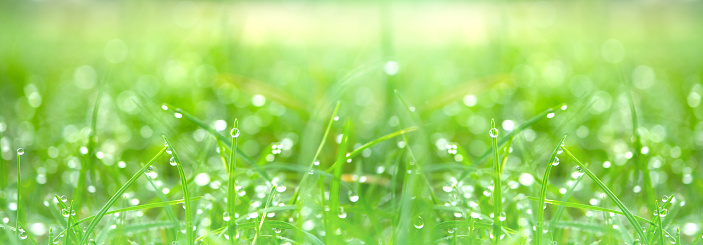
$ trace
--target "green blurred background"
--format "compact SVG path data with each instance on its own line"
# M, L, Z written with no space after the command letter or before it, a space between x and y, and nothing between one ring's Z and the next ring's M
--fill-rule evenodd
M541 176L545 157L563 133L574 152L590 165L634 211L646 217L646 209L636 209L642 194L631 191L642 183L630 167L632 154L632 122L627 94L630 90L638 113L639 128L657 194L675 194L688 203L674 221L688 240L701 229L702 175L696 171L703 160L703 108L700 104L703 93L703 3L699 1L384 1L270 1L266 2L82 1L3 1L0 5L0 127L2 166L2 209L7 217L14 195L15 148L26 149L22 167L28 219L40 223L49 218L41 203L55 194L70 195L77 186L78 168L87 161L81 149L89 143L91 114L100 93L96 132L99 169L116 169L115 179L125 179L162 146L161 134L174 137L190 166L185 171L190 175L208 171L213 180L225 178L214 140L197 126L160 109L162 102L183 109L227 135L235 117L240 121L240 149L249 156L260 157L272 142L282 142L285 149L275 161L308 165L335 102L341 100L340 117L355 124L353 140L358 145L415 123L421 130L412 136L427 153L427 164L452 161L443 146L454 141L468 151L469 158L474 159L490 148L488 134L490 118L495 118L504 133L544 110L566 104L569 109L534 125L516 138L505 180L517 180L522 171ZM348 165L347 172L373 173L396 146L397 140L377 146L357 170ZM93 213L119 185L98 179L87 181L98 188L81 214ZM556 168L553 179L557 186L569 180L572 167ZM172 185L178 183L176 170L163 167L163 181ZM437 189L446 184L454 172L432 177ZM574 195L584 203L595 195L590 186ZM412 117L393 91L398 91L412 106ZM320 161L334 161L334 151L324 151ZM285 183L293 187L299 183L290 175ZM534 186L521 191L535 197ZM612 168L602 167L604 161L612 161Z

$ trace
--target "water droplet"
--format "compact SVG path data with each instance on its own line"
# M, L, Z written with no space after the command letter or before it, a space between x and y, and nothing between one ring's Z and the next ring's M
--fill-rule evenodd
M28 239L26 238L28 237L27 233L23 230L22 229L18 235L18 237L22 240Z
M357 195L353 195L349 197L349 200L352 202L357 202L359 200L359 196Z
M499 218L500 221L505 221L507 218L506 212L501 212Z
M161 110L168 110L168 106L166 104L162 104L161 108L163 109Z
M552 162L552 166L558 166L560 162L560 161L558 157L554 157L553 161Z
M668 214L668 209L661 209L659 212L659 217L663 218L667 216Z
M60 198L62 202L67 202L68 200L66 196L62 195Z
M23 148L18 148L17 151L18 156L19 155L23 155L25 151L24 150Z
M235 128L233 128L230 133L231 135L231 137L236 138L240 135L240 133L239 129Z
M579 166L576 168L579 173L583 173L584 172L582 168Z
M665 195L664 195L661 200L662 200L663 204L664 203L669 199L669 196Z
M420 216L416 216L418 217L413 218L412 222L414 227L417 229L422 229L424 226L424 219Z
M230 216L228 212L224 212L223 215L223 221L227 222L230 221Z
M561 106L561 110L566 110L568 106L565 104Z
M333 119L334 121L338 121L339 120L339 116L335 116Z
M62 209L61 212L62 216L66 218L70 216L70 212L68 208L64 209Z
M550 119L554 117L555 115L555 113L551 112L553 113L548 113L547 116L547 118L551 118Z
M175 157L171 157L169 163L170 161L170 165L172 166L176 166L177 164Z
M491 130L490 128L489 134L491 138L497 138L499 134L499 132L497 128L492 128Z
M182 118L182 114L178 112L176 112L175 114L174 112L174 117L178 119Z

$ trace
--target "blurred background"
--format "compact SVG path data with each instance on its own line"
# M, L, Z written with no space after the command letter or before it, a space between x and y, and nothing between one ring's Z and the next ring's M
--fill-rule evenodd
M475 159L490 149L490 118L495 118L502 135L549 108L569 108L536 123L515 138L504 179L517 183L522 172L540 176L554 144L565 134L572 151L590 165L635 212L647 217L647 209L637 209L642 193L635 188L643 184L635 171L631 171L633 127L628 92L636 109L644 162L649 166L657 196L674 194L688 203L674 220L687 242L700 231L702 174L696 171L703 160L703 80L703 3L699 1L378 1L86 1L5 1L0 4L0 123L2 216L11 216L14 199L16 148L24 147L22 188L26 189L27 217L36 236L46 236L51 216L39 205L56 194L72 196L78 185L81 167L93 156L100 172L116 172L86 178L90 187L83 215L94 213L118 187L112 180L125 180L163 146L162 134L174 138L191 177L204 172L209 178L197 186L215 194L211 182L226 180L216 141L205 130L160 108L163 103L184 110L227 136L236 117L241 125L240 149L249 157L308 166L336 101L341 101L339 120L354 123L353 143L357 146L402 128L418 125L419 131L408 136L425 154L427 164L458 161L444 146L455 143L465 148L468 159ZM399 138L385 142L365 153L358 165L347 165L345 172L376 174L403 141ZM553 184L560 186L570 180L574 165L553 170ZM435 188L440 189L460 174L450 172L431 176ZM175 169L159 166L164 186L179 183ZM584 204L599 193L589 184L573 195ZM538 186L521 181L515 192L535 197ZM280 178L292 191L298 183L298 175L289 173ZM335 151L330 148L319 157L325 166L334 161ZM132 193L145 203L155 196L137 190ZM271 158L271 143L282 144L283 151ZM330 143L341 133L342 123L334 125ZM476 176L477 196L490 178L482 181ZM94 153L87 150L92 132L95 136ZM97 107L95 131L91 129L91 116Z

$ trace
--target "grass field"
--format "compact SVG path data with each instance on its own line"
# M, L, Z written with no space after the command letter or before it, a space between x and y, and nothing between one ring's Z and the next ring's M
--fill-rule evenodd
M251 2L31 1L0 3L0 211L1 244L703 244L703 174L697 171L703 162L703 4L699 1L456 2L402 1L362 2L292 1Z

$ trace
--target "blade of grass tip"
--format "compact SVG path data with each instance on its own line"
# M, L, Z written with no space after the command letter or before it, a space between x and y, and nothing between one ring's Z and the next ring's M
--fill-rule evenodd
M67 210L68 210L69 207L64 202L59 195L55 195L56 203L59 209L60 209L59 212L63 212ZM79 240L82 236L81 232L80 227L73 227L73 229L71 229L71 233L75 236L72 237L74 243L78 243L78 238ZM72 223L75 223L76 221L75 217L71 216L68 217L70 218ZM63 216L63 214L60 215Z
M669 213L668 210L671 206L674 195L666 197L665 195L666 200L661 200L664 202L660 209L658 204L658 200L655 200L655 204L657 208L653 213L655 217L652 221L654 221L650 228L647 232L647 236L649 240L653 240L655 235L656 235L657 231L663 231L664 223L661 218L663 217L667 217Z
M508 140L517 135L537 122L542 119L546 117L549 113L553 113L555 110L554 108L550 108L531 118L527 121L519 126L509 133L507 134L498 141L498 147L502 147ZM477 167L481 166L479 164L493 152L492 148L485 152L479 157L472 161ZM469 169L464 171L456 181L460 181L467 177L473 170Z
M178 156L174 146L168 139L165 135L161 135L167 144L171 151L172 159L171 157L170 161L175 163L178 170L184 197L185 215L185 224L187 244L194 244L194 238L195 226L192 225L192 209L191 204L189 199L188 180L185 175L183 167L181 162Z
M139 177L143 175L152 164L160 157L161 157L168 148L168 146L165 146L148 162L136 173L126 182L120 187L117 191L108 201L95 216L86 228L86 232L81 241L80 244L85 244L87 241L87 239L111 206L119 199L122 195Z
M495 125L495 120L491 118L491 128L489 132L489 135L491 138L494 155L493 161L494 167L494 175L495 173L494 182L493 202L494 210L493 225L492 232L493 244L498 244L500 240L501 233L502 206L501 173L501 163L499 159L498 151L497 147L497 139L499 132Z
M330 131L333 123L338 119L336 115L340 106L340 102L338 101L332 114L329 121L320 143L312 160L308 169L312 170L317 159L322 150ZM291 200L291 205L295 205L297 203L300 192L302 185L306 182L308 174L304 174L300 182L300 185L297 187Z
M253 245L256 244L257 238L259 237L267 215L267 210L262 213L261 217L260 222L258 226L255 231L257 231L256 232L251 244ZM264 210L265 210L269 207L272 202L276 190L276 186L274 184L271 189L264 207ZM229 240L233 240L235 239L231 239Z
M379 143L390 139L403 134L417 130L417 127L412 127L400 130L383 136L373 140L361 146L350 153L345 157L345 160L349 160L354 158L353 157L359 154L365 150ZM335 165L328 169L327 172L331 172L336 166L336 164L340 164L340 162L335 162Z
M162 109L171 111L179 114L184 118L190 121L206 131L215 137L219 138L228 148L232 149L231 143L227 137L219 133L214 129L196 117L186 112L179 108L175 109L169 104L163 104ZM240 150L236 148L233 149L236 150L236 154L242 158L242 160L250 166L261 175L263 176L270 184L272 180L267 173L260 169L260 166L256 165L254 160L250 157L245 154Z
M226 207L227 214L224 216L227 216L228 234L230 242L233 245L237 243L236 239L237 237L237 225L234 219L232 218L236 212L236 197L237 197L235 180L236 162L236 155L234 150L231 151L229 166L228 164L228 181L227 204L227 209ZM233 149L237 149L237 139L240 134L238 127L238 121L235 117L232 130L230 132Z
M558 160L557 156L559 149L562 145L566 138L565 134L554 149L550 157L546 166L545 173L542 180L543 182L541 186L538 208L537 220L536 231L536 238L537 244L542 244L543 227L544 213L544 208L546 196L548 181L551 170L554 163Z
M331 168L333 168L333 177L330 182L329 193L329 216L331 219L329 220L328 231L331 231L326 235L330 236L330 241L335 241L336 237L334 231L339 227L337 223L338 219L341 186L340 183L344 165L346 161L346 151L352 127L351 121L347 120L344 125L343 135L338 147L336 162Z
M681 244L680 229L681 228L677 228L676 232L675 233L675 245L679 245Z
M17 226L23 230L19 233L19 238L23 240L28 239L32 244L37 245L37 243L32 234L26 228L23 224L24 223L19 222L18 225L20 226Z
M621 210L624 214L628 220L633 226L638 235L642 240L643 244L648 245L649 241L643 230L641 226L634 216L608 187L583 164L565 147L561 146L562 149L569 157L575 163L585 172L587 176L593 180L605 193Z

